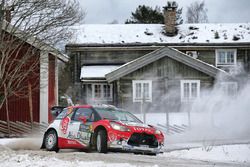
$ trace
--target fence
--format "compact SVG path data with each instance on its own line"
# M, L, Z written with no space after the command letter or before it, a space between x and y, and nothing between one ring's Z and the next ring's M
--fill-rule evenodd
M14 122L10 121L9 123L9 127L8 128L8 123L5 121L0 120L0 137L23 137L33 135L39 135L43 134L48 126L48 124L44 123L33 122L32 124L29 122L20 122L18 121Z

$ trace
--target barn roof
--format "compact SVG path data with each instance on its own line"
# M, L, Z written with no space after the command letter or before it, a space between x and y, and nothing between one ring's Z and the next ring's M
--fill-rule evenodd
M208 75L214 77L215 77L219 74L226 75L228 74L224 71L214 66L197 59L191 57L175 49L167 47L162 48L154 51L141 57L136 59L121 66L117 69L105 75L106 78L108 82L112 82L139 69L147 65L164 57L168 57L191 67Z
M2 26L2 30L3 30L11 34L24 41L38 49L42 51L45 51L52 54L57 57L61 60L65 62L67 62L69 58L68 57L67 55L61 53L60 51L53 47L43 42L36 37L32 36L29 34L27 34L21 30L20 30L16 28L12 25L9 23L5 21L4 20Z
M119 45L126 44L181 44L185 45L200 44L206 45L213 44L250 44L250 23L234 23L232 24L183 24L178 26L178 34L173 37L169 37L164 34L164 24L91 24L86 24L72 27L75 33L75 37L74 38L69 45L75 44L90 45L121 44Z

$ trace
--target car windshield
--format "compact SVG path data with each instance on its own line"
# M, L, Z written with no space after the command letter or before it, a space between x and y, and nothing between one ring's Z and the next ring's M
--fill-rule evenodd
M122 110L110 108L102 108L96 107L94 108L101 117L103 119L113 120L118 121L127 122L131 122L142 123L142 121L141 121L135 116L129 112Z

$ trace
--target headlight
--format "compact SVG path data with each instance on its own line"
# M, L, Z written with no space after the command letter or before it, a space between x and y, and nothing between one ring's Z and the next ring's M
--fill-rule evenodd
M155 134L160 135L161 135L161 131L159 130L155 130Z
M121 125L114 122L110 122L111 127L116 130L121 131L130 131L130 129L126 127Z

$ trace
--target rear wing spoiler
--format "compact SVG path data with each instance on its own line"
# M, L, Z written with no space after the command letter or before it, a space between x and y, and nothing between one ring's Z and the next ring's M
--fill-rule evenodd
M53 116L56 117L62 112L64 108L67 108L63 106L53 106L50 111Z

